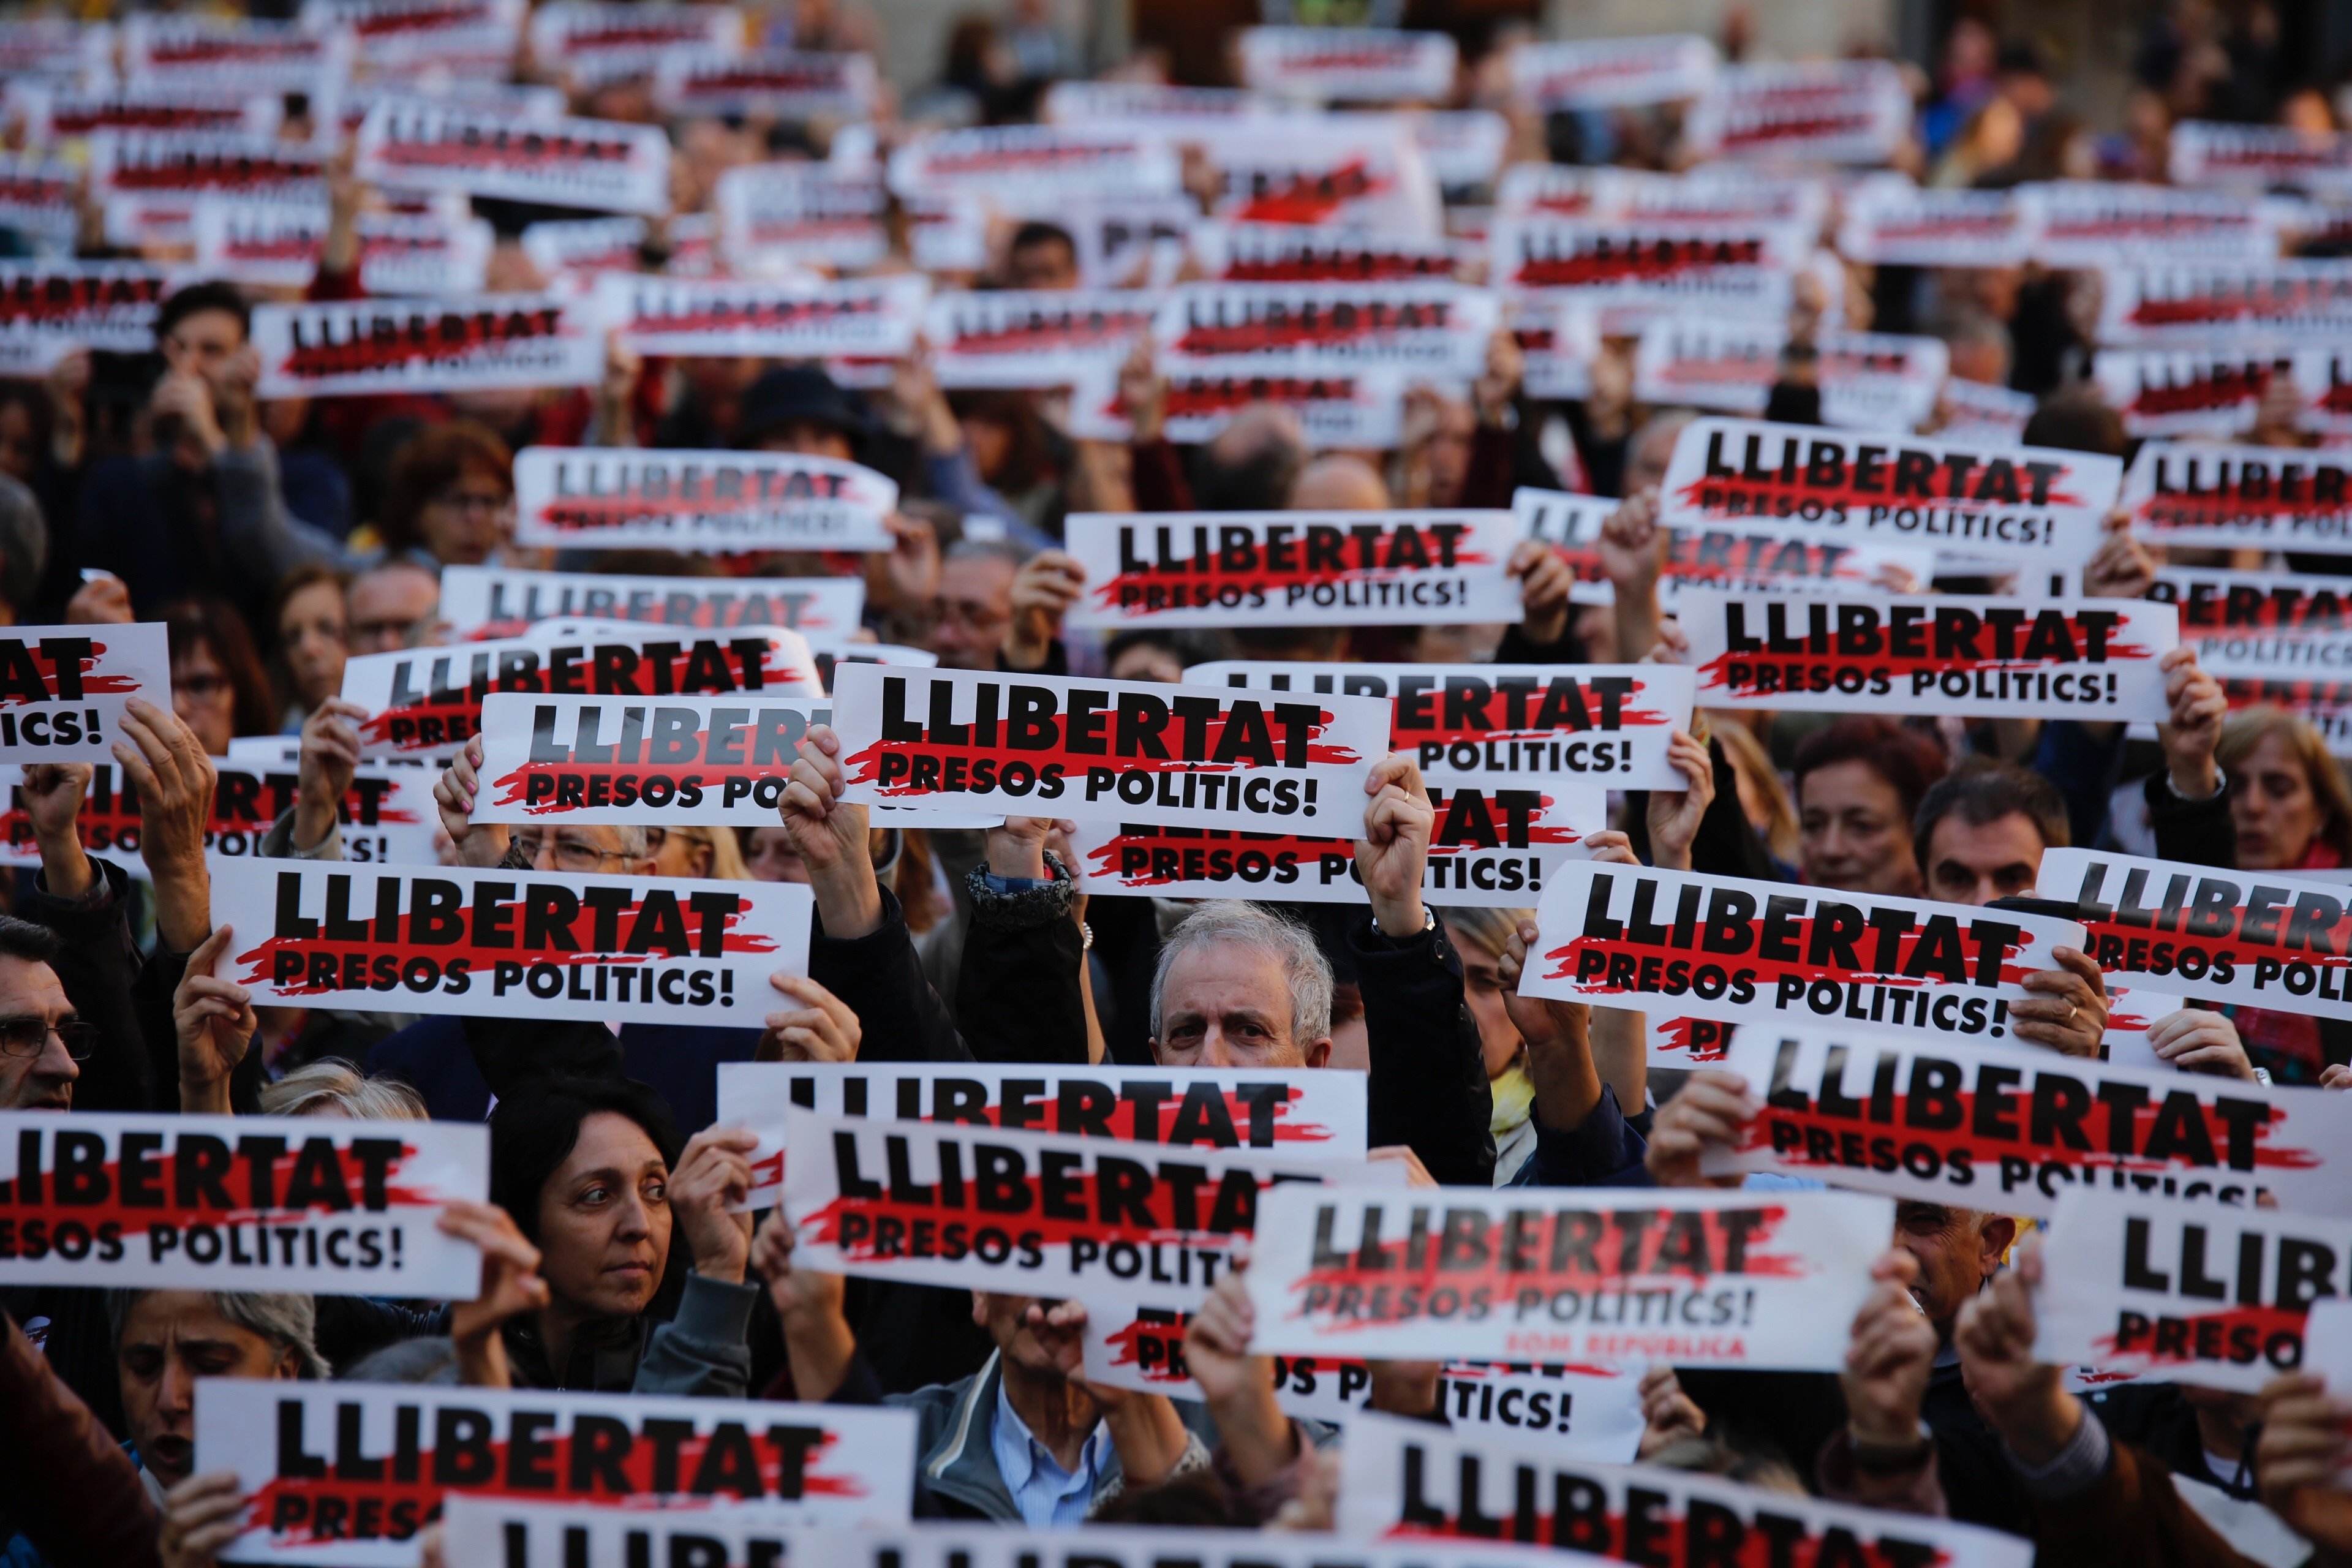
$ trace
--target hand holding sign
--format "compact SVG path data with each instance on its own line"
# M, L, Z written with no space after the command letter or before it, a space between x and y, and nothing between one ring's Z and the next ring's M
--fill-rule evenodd
M2261 1428L2255 1461L2262 1502L2299 1535L2334 1554L2352 1552L2352 1490L2345 1472L2352 1457L2352 1390L2334 1394L2324 1376L2307 1371L2283 1375L2264 1388ZM2314 1308L2313 1321L2334 1319L2335 1333L2315 1341L2336 1343L2351 1325L2336 1304L2323 1302Z
M2086 1416L2078 1400L2063 1387L2062 1368L2035 1360L2037 1327L2034 1295L2044 1276L2039 1237L2032 1237L2021 1247L2011 1268L1998 1273L1961 1308L1953 1334L1970 1400L2018 1458L2030 1467L2045 1465L2054 1458Z
M482 766L485 742L480 735L471 738L445 771L433 790L442 824L457 850L460 865L486 868L499 865L506 856L510 841L510 829L501 824L475 824L470 820L479 788L478 772Z
M798 753L780 809L782 825L806 868L827 936L848 939L871 933L882 924L882 903L867 843L868 814L866 807L841 801L845 782L841 762L842 742L831 726L812 726L797 748Z
M2052 949L2051 957L2060 967L2028 973L2020 984L2033 995L2011 1006L2011 1030L2017 1037L2072 1057L2097 1058L2110 1012L2102 975L2096 963L2077 949L2061 946Z
M78 818L94 771L91 764L35 763L26 765L17 791L26 806L47 889L58 898L76 899L86 893L95 875L77 828Z
M1184 1338L1184 1361L1209 1409L1237 1475L1249 1486L1274 1479L1296 1458L1297 1440L1292 1420L1281 1409L1275 1394L1275 1369L1272 1357L1249 1353L1257 1318L1246 1284L1247 1251L1245 1247L1235 1250L1230 1268L1192 1314Z
M2253 1068L2237 1028L2226 1015L2204 1009L2183 1008L2157 1020L2147 1030L2147 1044L2158 1058L2184 1071L2200 1072L2255 1081Z
M1012 617L1003 635L1002 649L1007 666L1013 670L1042 670L1046 667L1051 643L1059 637L1064 617L1083 592L1087 574L1074 557L1059 550L1045 550L1032 557L1017 570L1011 589Z
M141 851L155 885L158 938L173 951L191 951L211 930L205 847L216 780L215 765L187 724L169 709L133 697L121 723L124 739L111 745L113 755L140 797L142 822Z
M210 934L192 953L173 997L180 1108L184 1114L230 1115L229 1079L249 1050L258 1021L247 988L215 977L213 972L235 934L226 923Z
M496 1205L459 1200L447 1203L436 1225L442 1234L476 1245L482 1257L481 1282L475 1299L452 1302L450 1330L461 1383L468 1386L509 1387L509 1371L501 1330L509 1320L546 1307L551 1289L540 1273L542 1254L522 1234L509 1213Z
M337 825L341 810L351 791L360 760L361 742L357 726L369 716L362 706L337 697L322 701L302 724L298 768L299 791L290 844L297 851L317 848Z
M218 1471L185 1478L164 1493L157 1548L163 1568L215 1568L218 1556L243 1531L247 1501L236 1471Z
M1919 1275L1919 1263L1912 1254L1898 1246L1881 1257L1872 1267L1873 1290L1853 1321L1841 1383L1848 1412L1848 1430L1854 1446L1885 1451L1914 1448L1919 1441L1922 1405L1938 1344L1936 1330L1908 1289Z
M2158 728L2168 763L2169 781L2174 793L2186 801L2210 801L2222 784L2215 759L2223 721L2230 711L2229 700L2219 680L2200 668L2195 647L2184 645L2168 652L2158 665L2166 680L2165 695L2170 720Z
M1745 1128L1763 1108L1742 1077L1717 1069L1696 1072L1681 1090L1656 1113L1644 1163L1658 1187L1737 1187L1742 1180L1738 1176L1707 1177L1701 1175L1701 1160L1710 1151L1738 1148Z
M1678 729L1669 743L1668 760L1690 783L1685 791L1652 791L1648 798L1647 821L1654 864L1662 868L1686 870L1692 868L1693 845L1706 813L1715 798L1714 765L1708 746Z
M803 1005L768 1013L754 1059L761 1061L845 1063L856 1061L863 1031L855 1013L824 986L807 977L781 973L771 977L771 984L786 997Z
M757 1229L748 1260L751 1271L764 1280L771 1302L781 1321L793 1390L813 1398L824 1398L838 1388L856 1352L856 1341L844 1315L845 1277L793 1267L794 1227L779 1216Z
M697 1274L727 1283L739 1284L743 1280L751 1237L750 1214L737 1212L749 1194L753 1181L749 1156L759 1142L755 1133L739 1127L712 1127L697 1133L688 1143L669 1180L668 1199L679 1228L689 1247Z

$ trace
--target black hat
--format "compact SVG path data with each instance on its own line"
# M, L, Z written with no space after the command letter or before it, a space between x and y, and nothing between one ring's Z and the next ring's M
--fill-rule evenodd
M746 447L784 425L794 422L813 423L835 429L856 443L865 436L867 423L862 412L822 369L811 364L789 364L771 368L759 376L743 396L736 441Z

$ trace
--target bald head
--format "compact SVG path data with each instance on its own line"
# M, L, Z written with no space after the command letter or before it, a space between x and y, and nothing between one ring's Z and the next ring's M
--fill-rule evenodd
M1243 409L1206 444L1195 497L1202 510L1278 510L1307 454L1303 429L1292 410L1271 404L1256 404Z
M1294 484L1288 501L1289 510L1327 511L1384 510L1391 506L1387 486L1378 472L1360 458L1343 456L1325 456L1306 466Z

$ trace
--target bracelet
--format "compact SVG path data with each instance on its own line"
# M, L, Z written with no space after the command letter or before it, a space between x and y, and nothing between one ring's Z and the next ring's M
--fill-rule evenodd
M1089 925L1082 920L1078 924L1082 939L1082 952L1090 952L1094 944L1094 935Z
M1437 924L1433 909L1424 904L1424 924L1416 934L1422 934L1433 931ZM1406 940L1382 931L1376 913L1370 917L1371 929L1374 933L1394 940Z

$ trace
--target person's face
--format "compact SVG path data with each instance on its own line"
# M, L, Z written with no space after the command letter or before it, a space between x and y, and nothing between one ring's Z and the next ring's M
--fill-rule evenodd
M0 955L0 1110L68 1110L79 1070L66 1041L53 1031L58 1025L74 1023L77 1016L55 972L47 963ZM42 1035L37 1044L33 1035L37 1025Z
M2032 895L2045 843L2034 823L2021 813L2011 813L1984 826L1968 823L1957 813L1949 813L1937 822L1930 837L1927 868L1927 896L1937 900L1981 907L2001 898Z
M235 690L226 671L207 643L198 641L172 663L173 704L176 715L187 725L208 755L225 756L235 730Z
M216 383L230 358L246 344L246 331L237 318L226 310L196 310L177 323L159 346L171 370L193 372Z
M1330 1038L1302 1042L1294 1037L1293 999L1282 963L1274 954L1243 942L1221 941L1191 947L1178 956L1169 971L1164 990L1160 1036L1151 1044L1158 1063L1172 1067L1323 1067L1330 1056Z
M1948 1341L1958 1311L1994 1272L2015 1233L2015 1222L2011 1217L1906 1200L1897 1204L1895 1244L1912 1254L1919 1264L1919 1276L1910 1292L1943 1339Z
M1443 405L1437 426L1423 449L1429 470L1432 505L1456 506L1467 479L1470 456L1476 428L1475 415L1467 404L1449 401Z
M1643 489L1655 489L1662 486L1670 462L1674 447L1684 426L1679 423L1645 426L1634 446L1621 489L1621 494L1631 496Z
M992 418L968 418L962 421L962 427L974 468L984 482L994 485L1003 471L1013 447L1013 432L1007 426Z
M205 1293L153 1290L140 1298L128 1314L117 1350L120 1392L128 1432L144 1465L166 1489L186 1479L192 1471L194 1390L198 1379L217 1377L290 1381L299 1370L294 1352L278 1350L264 1337L219 1317Z
M2326 811L2314 788L2302 761L2280 735L2267 734L2239 765L2229 770L2230 804L2236 837L2238 867L2250 870L2276 870L2298 866L2326 821Z
M745 853L746 865L753 879L806 885L810 879L806 867L785 828L776 826L754 828Z
M1465 1001L1479 1032L1486 1073L1490 1079L1502 1075L1517 1058L1522 1047L1521 1037L1508 1016L1499 973L1499 960L1478 945L1465 940L1447 923L1448 940L1461 959L1464 973Z
M428 500L418 516L419 533L427 551L444 564L482 564L509 537L515 518L511 488L500 478L486 471L468 469Z
M598 1111L583 1120L572 1152L541 1190L538 1240L542 1255L541 1271L555 1300L575 1310L600 1317L628 1317L641 1312L657 1289L667 1258L672 1225L667 1195L668 1169L652 1140L635 1121L616 1112Z
M310 584L289 596L281 609L277 628L279 644L299 700L307 707L313 707L339 692L349 648L344 592L331 580Z
M840 461L854 461L853 447L846 434L830 426L806 420L790 420L761 436L756 444L756 449L772 453L813 456Z
M0 472L23 482L31 482L38 459L35 426L30 410L20 401L0 405Z
M398 651L415 645L419 634L431 624L437 608L438 586L429 574L405 566L365 573L352 582L347 600L349 653L353 656Z
M1907 823L1896 790L1866 763L1854 760L1816 768L1803 776L1800 795L1801 855L1807 881L1816 886L1848 892L1915 897L1921 882Z
M1183 666L1181 658L1170 649L1147 644L1136 644L1123 649L1108 668L1108 679L1115 680L1176 684L1181 682Z
M625 847L619 828L610 826L566 826L515 829L513 839L522 847L535 870L551 873L647 875L656 868L654 856L632 857Z
M1079 288L1079 273L1074 248L1057 237L1034 242L1013 250L1008 258L1007 276L1013 289L1069 291Z
M992 670L1000 643L1011 617L1011 588L1015 570L1009 561L992 555L950 559L942 567L940 599L928 645L944 668Z
M711 846L675 828L664 834L653 858L653 874L668 877L698 878L708 876L713 855Z
M987 1331L1005 1363L1015 1364L1034 1376L1051 1377L1065 1375L1054 1352L1042 1343L1024 1321L1029 1306L1040 1304L1040 1298L991 1293L972 1291L972 1321Z

